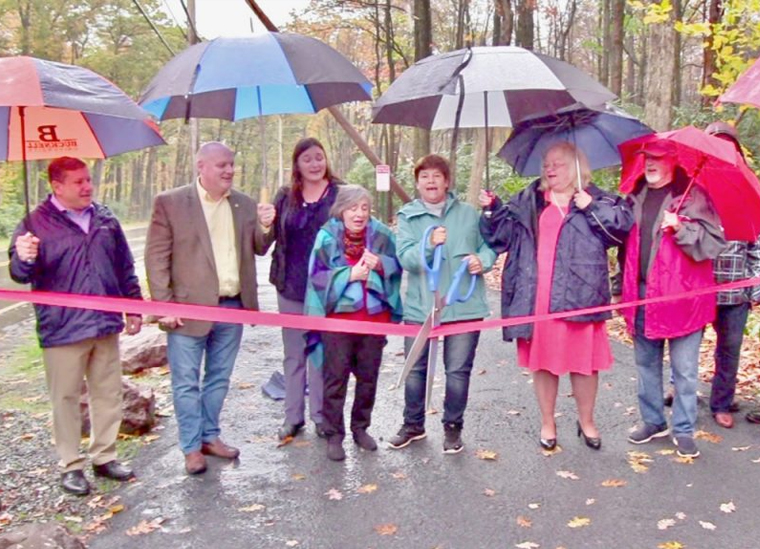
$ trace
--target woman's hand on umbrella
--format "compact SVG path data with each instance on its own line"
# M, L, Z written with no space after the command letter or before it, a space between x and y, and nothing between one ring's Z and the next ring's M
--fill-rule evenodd
M478 197L479 205L485 209L491 207L495 200L495 194L491 191L481 190Z
M37 258L39 250L39 246L40 240L30 232L28 232L23 235L19 236L16 241L16 251L20 259L24 262L29 263L33 263Z
M431 246L435 247L441 245L445 243L447 234L446 231L446 227L440 226L432 231L430 238L430 242Z
M580 210L584 210L590 205L593 200L592 196L588 192L584 190L578 190L573 196L574 203Z
M362 281L367 280L369 275L370 269L362 258L355 266L351 267L350 276L350 281Z
M258 203L257 206L257 214L259 222L266 230L273 224L275 218L276 212L274 207L272 204Z
M468 260L469 260L468 265L468 272L473 275L482 274L483 270L482 262L479 257L475 254L471 254L467 256Z

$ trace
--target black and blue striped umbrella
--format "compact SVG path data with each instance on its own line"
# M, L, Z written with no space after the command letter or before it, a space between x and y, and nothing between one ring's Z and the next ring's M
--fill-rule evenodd
M222 37L192 46L171 59L152 80L140 100L140 104L160 120L175 118L213 118L233 121L262 115L300 113L313 113L327 107L346 102L370 100L372 86L359 69L333 48L316 39L296 34L275 32L236 38Z

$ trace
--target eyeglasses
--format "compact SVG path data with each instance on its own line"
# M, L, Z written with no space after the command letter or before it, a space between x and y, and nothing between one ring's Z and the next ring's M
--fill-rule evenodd
M550 169L554 169L555 170L564 168L568 166L568 162L555 162L551 163L544 163L541 168L545 171Z

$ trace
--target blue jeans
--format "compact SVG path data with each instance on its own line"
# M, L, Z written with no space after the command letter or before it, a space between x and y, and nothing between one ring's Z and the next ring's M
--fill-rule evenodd
M728 412L734 398L737 374L744 331L750 308L749 302L735 305L718 305L717 310L717 315L713 325L717 335L717 339L714 357L715 366L710 399L710 407L712 412Z
M243 331L242 324L213 323L210 333L204 336L196 337L169 332L167 340L167 354L170 366L173 401L179 432L180 448L184 454L200 450L202 443L213 441L220 436L219 419L224 400L229 388L231 374L240 345ZM228 308L242 308L241 300L224 300L219 306ZM200 374L205 352L205 368L202 384Z
M665 342L668 342L671 367L675 389L675 395L672 410L672 431L674 436L693 436L697 417L697 381L699 353L703 330L699 330L681 337L665 339L649 339L643 335L643 325L641 312L636 318L636 334L634 338L634 352L638 375L638 396L640 412L643 420L647 425L666 426L667 422L664 412L663 385L663 362Z
M443 423L461 429L463 425L463 418L468 398L470 377L480 333L476 332L445 336L443 346L443 356L446 378ZM423 429L425 418L425 402L428 347L427 345L420 357L409 373L405 385L404 424L419 429ZM414 339L405 337L405 354L408 354Z

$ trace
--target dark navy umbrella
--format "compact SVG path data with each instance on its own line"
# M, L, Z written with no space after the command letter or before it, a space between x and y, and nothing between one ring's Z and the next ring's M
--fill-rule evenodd
M553 114L525 120L514 127L513 132L497 154L509 163L520 175L527 176L540 175L542 158L547 149L557 142L566 141L576 145L588 158L591 169L597 169L621 164L618 145L630 139L654 133L652 129L634 117L613 106L609 105L593 109L578 104L570 108L561 110Z
M101 76L85 68L23 56L0 58L0 161L20 161L46 159L64 156L101 159L130 151L165 143L150 115L116 86ZM29 212L27 171L24 163L26 211Z
M313 38L290 33L268 33L246 37L235 38L223 37L192 46L171 59L152 80L140 100L140 104L160 120L175 118L213 118L233 121L262 115L296 113L313 113L330 106L346 102L370 100L372 85L356 67L341 54L329 46Z

